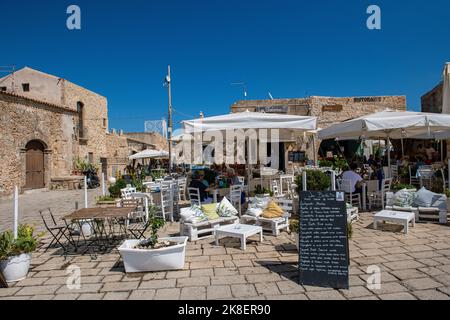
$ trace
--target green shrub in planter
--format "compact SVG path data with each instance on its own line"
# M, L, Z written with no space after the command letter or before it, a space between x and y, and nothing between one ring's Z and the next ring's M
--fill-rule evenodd
M121 196L121 189L122 189L126 188L126 184L125 180L121 179L118 179L115 184L109 187L109 189L108 189L111 196L111 197L118 198Z
M396 183L392 185L392 191L395 192L405 189L416 189L416 187L412 185L406 184Z
M44 235L42 234L34 235L34 228L30 226L26 225L20 225L18 228L18 236L16 240L14 238L13 231L7 231L0 235L0 261L6 260L6 259L26 253L31 253L35 251L38 244L38 239Z
M307 177L307 187L308 191L325 191L329 189L331 185L331 178L325 173L319 170L308 170L306 171ZM297 191L299 192L302 191L303 181L303 176L301 175L296 177L296 183L298 187Z

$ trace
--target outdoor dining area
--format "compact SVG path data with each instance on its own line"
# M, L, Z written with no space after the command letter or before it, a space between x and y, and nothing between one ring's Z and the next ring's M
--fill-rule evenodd
M342 155L333 154L331 158L319 158L312 163L301 167L293 167L284 172L260 165L245 165L236 163L228 165L207 164L178 168L174 165L172 173L158 167L158 175L142 174L145 162L127 180L121 179L110 186L115 201L98 208L84 208L65 216L62 222L56 221L50 212L40 212L45 225L54 237L53 244L60 244L65 255L71 251L78 254L97 253L126 239L145 240L156 216L164 222L180 224L178 237L186 237L191 242L211 236L217 240L225 236L239 238L244 251L247 238L259 233L262 239L264 233L276 236L284 231L289 232L292 222L301 219L299 191L316 191L337 190L344 191L350 223L358 219L361 212L375 212L374 221L391 221L403 223L406 218L405 233L409 223L425 221L447 224L447 206L448 170L444 159L436 159L438 152L430 146L430 142L438 138L443 139L450 126L449 117L409 112L386 111L331 126L327 129L316 131L315 117L280 116L278 121L273 121L273 115L246 113L187 121L184 124L186 134L194 131L203 133L220 132L229 129L275 129L287 131L292 135L314 134L317 139L385 139L384 151L380 147L378 153L362 158L345 159ZM146 151L129 157L133 161L145 159L168 159L169 153L162 151ZM404 147L408 139L427 139L431 141L421 143L418 149L412 150ZM414 158L405 156L405 152L416 154ZM80 243L84 243L83 250L79 251ZM390 143L399 139L401 143ZM421 149L424 144L430 148Z
M275 249L279 244L284 248L282 253L268 252L266 257L287 255L298 262L300 223L302 217L300 195L302 191L324 192L338 191L343 193L346 206L349 237L352 229L356 230L357 246L364 247L364 234L381 231L380 235L391 239L400 235L414 233L418 225L442 226L448 223L447 191L448 187L448 171L443 150L429 150L433 144L438 148L440 142L435 142L438 136L443 137L450 128L450 117L417 113L385 111L381 113L340 123L323 130L317 130L315 117L281 116L274 122L274 115L247 112L239 115L228 115L189 121L184 124L186 134L196 131L205 134L226 131L231 126L235 129L280 130L282 139L291 136L311 137L318 140L330 139L385 140L384 145L367 157L360 155L346 157L342 154L332 154L328 157L319 157L301 166L291 166L283 171L269 165L234 163L227 164L205 163L195 165L170 161L168 152L148 151L130 156L130 167L102 188L104 194L93 207L85 206L62 216L53 214L52 209L40 210L40 216L49 237L42 250L69 260L85 257L94 262L113 255L123 263L122 274L143 274L184 270L198 259L192 255L193 250L216 250L226 262L227 252L240 255L254 255L259 246ZM250 153L249 147L243 154L246 159ZM268 143L271 138L265 137L263 142ZM418 144L429 147L421 150ZM409 140L422 141L414 144Z

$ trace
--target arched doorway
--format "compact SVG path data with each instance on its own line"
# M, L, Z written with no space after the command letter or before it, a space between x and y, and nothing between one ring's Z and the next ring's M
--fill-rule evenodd
M44 170L44 153L45 147L41 142L36 140L31 140L26 146L26 189L40 189L45 187Z

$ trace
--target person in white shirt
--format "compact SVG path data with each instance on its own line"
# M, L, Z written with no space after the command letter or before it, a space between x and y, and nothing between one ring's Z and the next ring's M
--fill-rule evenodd
M342 174L342 179L351 181L352 194L353 193L362 193L362 188L361 183L363 180L361 176L355 172L358 167L356 163L352 163L350 166L350 170L346 171Z

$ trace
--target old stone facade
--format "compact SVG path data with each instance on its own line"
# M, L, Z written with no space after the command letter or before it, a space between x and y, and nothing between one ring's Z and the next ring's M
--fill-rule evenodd
M421 97L421 106L422 112L438 113L442 113L443 101L443 82L441 82L434 88L430 91L425 94Z
M102 96L63 79L28 68L24 68L11 75L0 79L0 154L2 160L0 164L0 195L10 195L15 185L19 186L21 191L29 189L51 188L59 184L73 187L80 178L74 175L74 163L78 158L97 165L106 176L114 176L117 170L121 170L128 164L128 156L136 149L140 151L152 147L151 145L140 141L129 142L125 135L108 132L108 118L107 99Z
M387 109L403 111L406 111L406 96L382 96L360 97L328 97L312 96L307 98L287 99L261 100L248 100L238 101L231 106L232 112L243 112L247 110L255 112L275 113L304 116L314 116L318 118L317 127L323 129L340 122ZM314 150L312 143L314 141L310 138L298 137L295 142L285 144L285 166L289 167L289 152L293 152L304 151L309 159L314 159L314 151L319 151L320 142L316 141Z
M144 142L153 147L154 149L159 150L168 150L168 141L164 137L157 133L153 132L134 132L132 133L124 133L124 134L129 140L130 145L133 141L135 141Z

